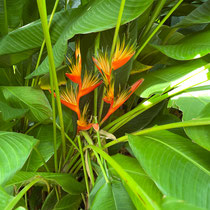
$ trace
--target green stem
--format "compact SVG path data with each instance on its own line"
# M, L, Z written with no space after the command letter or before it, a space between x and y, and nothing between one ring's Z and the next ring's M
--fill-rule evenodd
M8 33L8 22L7 11L7 7L6 0L4 0L4 26L3 35L9 34Z
M166 1L167 0L158 0L157 4L154 10L152 10L152 16L149 21L141 37L143 40L144 38L148 33L152 26L158 16Z
M41 124L41 122L39 122L35 124L26 131L25 134L27 134L32 130Z
M154 30L146 40L141 46L135 55L134 59L136 59L141 52L148 43L157 32L165 22L176 9L182 2L184 0L179 0L177 3L168 13L161 21L160 23Z
M97 87L94 91L94 116L97 116L97 108L98 94L98 89ZM94 52L96 56L97 54L97 52L99 48L100 42L100 31L96 37L95 42L95 49ZM95 66L95 72L97 72L98 71L96 65Z
M89 151L87 151L87 160L89 168L90 178L92 185L93 187L95 185L94 176L91 162Z
M118 33L120 28L122 16L125 4L125 0L121 0L121 3L118 16L117 22L115 30L115 32L112 45L110 56L110 62L114 53L115 47L117 41Z
M83 150L81 143L81 140L79 135L77 136L78 140L78 143L80 151L80 153L82 161L83 169L85 180L87 192L87 193L89 197L89 191L90 193L89 188L89 186L87 173L84 159Z
M14 197L8 204L5 208L7 210L12 210L19 201L29 189L39 181L40 181L40 178L37 178L33 180L20 191L17 195L17 196Z
M100 122L102 117L103 111L104 102L103 98L105 94L106 90L104 86L103 88L103 92L101 100L101 101L99 112L98 119Z
M46 43L48 54L49 61L50 67L50 74L52 75L53 81L53 85L55 88L56 98L58 110L59 119L61 128L62 147L62 151L63 159L65 159L66 148L65 141L65 136L63 119L62 110L60 99L60 96L58 84L56 71L55 67L53 54L52 47L47 20L46 4L45 1L39 0L37 0L39 11L43 29L43 31ZM55 120L54 122L54 126L56 127ZM54 92L53 90L52 94L53 96L53 92ZM52 90L52 87L51 88Z
M163 130L167 130L177 128L186 127L201 126L206 125L210 125L210 118L205 118L207 119L201 119L196 120L196 119L188 121L182 122L172 123L158 126L150 127L152 128L147 128L143 130L131 133L131 135L141 135L157 131ZM129 139L128 138L126 135L108 143L103 147L106 148L107 148L121 142L125 142Z

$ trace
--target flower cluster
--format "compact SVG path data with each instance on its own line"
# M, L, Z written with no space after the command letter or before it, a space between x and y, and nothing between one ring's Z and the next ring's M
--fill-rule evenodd
M96 74L87 72L87 69L84 74L82 79L82 62L79 42L76 43L75 57L76 61L75 63L68 59L70 66L69 64L70 73L66 73L66 75L72 82L78 84L76 89L72 86L64 91L61 91L61 103L69 108L75 112L76 112L78 118L77 123L77 133L81 130L87 130L91 128L91 127L98 128L98 125L87 121L87 117L88 105L86 104L82 112L80 110L79 104L82 96L86 95L92 91L96 88L103 82L104 82L106 90L105 97L104 95L103 99L106 103L110 104L110 108L104 118L102 119L101 124L125 102L133 93L139 86L143 82L143 78L139 80L128 89L124 90L120 92L115 97L114 90L114 80L111 72L118 69L130 60L133 55L134 55L135 51L134 45L129 45L125 46L125 39L121 45L119 40L118 40L115 51L110 62L109 60L107 52L101 53L95 58L93 56L93 60L99 71L102 77L103 81L99 78Z

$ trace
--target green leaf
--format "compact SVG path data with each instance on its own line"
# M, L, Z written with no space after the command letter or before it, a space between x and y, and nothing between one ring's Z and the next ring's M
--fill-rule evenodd
M0 116L2 116L2 119L5 121L9 121L14 119L23 117L28 110L26 109L20 109L14 108L0 101Z
M81 202L82 200L81 195L67 195L62 198L61 199L56 205L54 209L55 210L78 210Z
M90 195L90 209L93 210L103 209L104 210L127 209L125 210L135 209L135 208L130 199L128 194L124 188L121 182L116 180L114 180L110 183L104 183L102 186L101 183L101 181L98 181L95 186L94 188L98 189L97 190L96 194L94 189L93 188L94 196L91 193ZM96 185L100 185L100 187Z
M209 85L206 86L194 87L178 95L171 98L169 102L168 107L172 107L177 108L183 112L183 113L182 121L193 120L191 119L198 118L203 118L207 117L208 112L204 114L201 113L206 110L206 106L210 103ZM193 127L185 128L186 134L195 142L205 148L209 150L210 150L210 140L209 142L210 134L210 126L196 126L198 127Z
M9 87L3 86L5 87L0 87L0 91L2 91L5 98L10 105L15 108L29 109L29 112L26 114L28 118L32 121L38 122L46 120L51 118L52 116L52 110L47 99L42 90L37 89L29 87L21 87L7 86Z
M162 94L166 89L170 89L176 86L183 81L195 75L204 70L205 67L208 63L202 59L198 59L198 60L191 61L160 69L154 70L155 71L144 72L137 75L131 76L130 80L130 84L136 81L140 78L144 78L144 81L135 93L141 97L146 98L147 98L154 94Z
M210 52L210 40L209 38L210 34L210 30L207 30L205 31L193 33L187 36L179 41L175 44L171 45L152 45L164 54L174 59L179 60L189 60L199 58L206 55Z
M162 205L160 206L162 207L161 210L204 210L203 208L195 207L195 206L188 203L182 200L178 200L171 198L167 198L167 196L164 200Z
M5 191L0 185L0 209L5 209L5 208L9 202L13 199L13 196L11 196L5 192Z
M23 134L11 132L6 132L0 131L0 163L1 161L0 170L0 184L3 184L10 178L19 170L20 170L27 159L33 147L37 141L32 137Z
M198 146L185 138L167 131L162 131L160 132L155 132L150 134L139 136L135 136L129 135L128 137L131 148L138 161L146 172L155 182L160 190L167 196L187 201L189 203L202 208L210 208L210 201L208 198L210 194L208 183L210 182L210 171L209 173L210 165L210 158L209 152Z
M101 31L115 27L117 21L121 0L99 0L97 1L92 1L88 4L84 6L74 10L70 13L70 17L68 17L68 22L65 27L53 48L53 52L55 61L55 66L58 67L62 62L67 49L67 40L71 38L76 34L84 34ZM133 20L143 13L151 4L154 0L146 0L148 1L140 0L127 0L124 9L121 23L124 24ZM48 58L46 58L39 67L39 68L27 77L27 79L31 78L34 76L41 75L47 73L49 70ZM1 48L1 42L0 44L0 50Z
M39 144L37 145L37 149L42 156L46 163L50 159L54 153L53 136L53 127L50 123L49 125L41 125L33 129L29 134L30 135L39 140ZM35 171L44 164L42 160L34 150L31 154L26 165L26 170L29 171ZM56 136L57 142L57 148L58 148L61 142L61 136L60 131L57 130L56 135L57 133L57 138Z
M83 192L85 189L84 185L77 181L71 174L57 173L39 172L34 172L18 171L20 172L16 173L14 177L6 183L6 186L16 185L17 184L21 184L24 182L30 181L33 178L37 176L41 177L46 180L51 184L56 185L60 185L63 189L65 191L69 193L69 194L73 194L77 195Z
M207 1L198 7L185 17L177 24L173 27L185 27L197 24L209 23L210 21L210 15L209 17L210 11L210 0Z
M154 201L158 204L160 204L162 199L162 194L155 184L150 178L144 171L136 159L134 158L119 154L112 156L113 159L120 165L121 165L124 170L136 181L151 198ZM135 200L133 202L140 206L140 205L143 206L136 200L138 199L134 199L135 197L131 192L127 186L126 189L130 195L131 198ZM114 168L110 169L115 176L119 177L113 169ZM124 182L125 186L127 185Z

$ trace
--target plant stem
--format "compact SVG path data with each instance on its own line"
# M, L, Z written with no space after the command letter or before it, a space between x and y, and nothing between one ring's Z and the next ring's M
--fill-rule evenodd
M49 61L50 67L50 73L52 76L53 81L53 85L55 88L56 98L58 110L59 119L61 128L62 147L62 151L63 159L65 159L66 148L65 141L65 136L63 119L62 110L60 99L60 96L58 84L56 71L55 67L53 54L51 42L47 20L46 5L45 1L39 0L37 0L39 11L43 29L43 31L46 43L48 54ZM53 121L54 122L54 126L56 126L55 122L55 118ZM52 94L53 96L53 92L54 92L53 90ZM51 88L52 90L52 87Z
M87 156L87 160L89 168L90 178L92 185L93 187L95 185L94 176L92 166L90 157L89 152L90 151L86 151L87 153L86 152Z
M147 128L143 130L131 133L131 135L141 135L157 131L163 130L167 130L177 128L186 127L201 126L206 125L210 125L210 118L205 118L207 119L200 119L196 120L196 119L183 122L172 123L163 125L156 126L149 128ZM103 147L106 148L107 148L121 142L125 142L129 139L128 138L127 136L122 136L124 137L121 137L108 143Z
M97 108L98 94L98 89L97 87L94 91L94 116L97 116ZM94 50L95 52L94 51L95 55L96 55L99 48L100 42L100 32L99 32L96 37L95 42L95 48ZM96 65L95 65L94 69L95 67L95 72L97 72L98 71Z
M8 33L8 22L7 11L7 7L6 0L4 0L3 5L4 3L4 24L3 35L9 34Z
M141 46L135 55L134 59L136 59L141 52L148 43L157 32L160 28L170 16L182 2L184 0L179 0L177 3L168 13L161 21L160 23L154 30L146 40Z
M118 16L117 22L115 30L115 32L112 45L110 56L110 62L114 53L115 47L117 41L118 33L120 28L122 16L125 4L125 0L121 0L121 3Z
M85 180L87 192L87 193L89 197L89 191L90 193L89 188L89 186L87 173L84 159L83 150L81 143L81 140L79 135L77 136L78 140L78 143L80 151L80 153L82 161L83 168Z
M142 41L146 35L147 35L153 24L158 16L166 1L167 0L158 0L157 4L154 10L152 10L152 16L149 21L144 30L143 34L141 36Z
M17 196L14 197L8 204L5 208L7 210L12 210L19 201L30 188L39 181L40 181L40 178L37 178L33 180L20 191L17 195Z

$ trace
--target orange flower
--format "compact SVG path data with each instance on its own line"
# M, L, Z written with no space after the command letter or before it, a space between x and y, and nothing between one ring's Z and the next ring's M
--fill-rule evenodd
M99 53L98 57L97 59L93 57L92 58L96 66L100 72L106 85L108 85L110 83L112 70L110 65L107 53L106 51L105 54Z
M107 87L107 91L106 94L103 99L105 102L111 104L113 102L114 98L114 83L113 82Z
M80 118L80 113L79 106L77 102L77 95L73 89L72 85L69 91L66 87L66 91L62 90L60 95L61 101L61 103L77 113L78 118Z
M123 39L123 41L121 45L120 44L120 40L118 39L116 46L116 47L112 60L112 69L115 70L119 68L128 62L135 53L135 48L133 43L133 45L129 45L129 43L125 48L125 39Z
M90 73L89 75L86 70L83 80L82 81L81 87L80 85L79 90L78 98L82 97L82 96L86 95L91 92L96 88L103 82L101 81L100 81L97 75Z
M88 105L87 103L84 107L83 111L79 120L77 120L77 126L78 124L77 128L77 132L81 131L82 130L88 130L92 127L97 128L98 126L98 124L94 124L89 122L87 122L87 117Z
M101 124L106 120L108 119L110 115L116 111L123 103L129 99L129 98L134 92L141 84L144 80L145 79L141 79L139 80L135 83L133 84L129 90L125 90L118 94L119 95L115 98L113 100L110 105L110 107L106 115L101 122Z
M81 68L82 70L81 63L81 57L80 48L80 44L78 41L76 44L75 56L76 58L76 64L72 64L74 63L68 58L67 58L70 64L69 68L71 73L66 73L66 76L72 81L78 84L81 84Z

